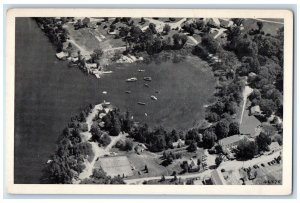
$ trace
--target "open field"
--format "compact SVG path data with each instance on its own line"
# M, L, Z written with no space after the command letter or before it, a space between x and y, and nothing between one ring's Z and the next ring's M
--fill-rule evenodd
M272 20L268 19L270 22L266 22L262 21L263 25L263 27L262 29L265 33L266 34L268 33L272 35L276 35L279 28L283 27L283 25L279 23L275 23L271 22ZM243 31L248 31L252 29L257 29L257 22L259 22L259 20L253 19L245 19L244 23L243 23L245 30ZM277 19L273 21L279 22L280 19Z

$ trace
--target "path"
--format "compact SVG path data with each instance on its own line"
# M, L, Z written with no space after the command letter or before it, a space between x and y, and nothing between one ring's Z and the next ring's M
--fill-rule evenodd
M76 41L71 38L67 40L67 41L76 46L81 53L81 55L86 56L84 57L90 56L90 52L89 52L78 44Z
M187 37L197 45L199 43L193 36L189 36Z
M103 109L102 104L97 104L93 109L91 113L87 116L86 121L86 122L88 126L88 131L86 132L81 133L83 142L85 141L90 143L92 145L92 149L94 153L94 157L92 161L90 162L87 160L85 160L85 164L86 166L82 173L79 174L79 180L75 183L79 183L81 179L82 180L91 176L93 171L94 165L98 157L105 156L103 155L109 154L109 152L114 145L115 145L118 140L126 136L128 134L123 134L121 133L117 136L110 136L111 140L110 144L104 148L98 146L100 145L96 142L89 142L90 138L91 140L92 135L90 132L92 124L93 124L93 120L97 114L97 113Z
M105 52L117 50L126 50L126 46L122 46L120 47L109 48L102 50Z
M224 28L220 28L219 30L218 28L218 32L217 35L214 36L214 39L218 38L219 36L223 34L225 30L228 30Z
M245 108L247 101L248 96L252 93L253 89L246 85L244 90L243 93L243 102L242 111L240 119L240 125L242 122L243 116L245 109Z

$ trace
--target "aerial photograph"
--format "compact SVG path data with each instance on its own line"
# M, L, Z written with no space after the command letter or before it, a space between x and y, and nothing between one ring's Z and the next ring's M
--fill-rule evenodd
M14 184L110 184L147 185L282 185L283 158L283 110L284 18L196 18L180 17L56 17L54 12L52 17L16 17L15 33L14 160Z

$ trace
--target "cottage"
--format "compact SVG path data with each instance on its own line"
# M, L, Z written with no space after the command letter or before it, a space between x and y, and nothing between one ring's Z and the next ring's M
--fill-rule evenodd
M220 140L219 139L219 143L222 147L223 148L233 148L237 146L240 140L241 140L246 137L242 135L232 135L234 136L227 137Z
M145 145L140 143L141 144L137 144L134 148L134 149L137 154L141 154L143 152L148 149Z
M68 57L68 53L64 52L58 52L60 53L56 53L56 57L61 60L63 60L67 58Z
M191 157L189 164L190 168L193 169L198 167L197 160L196 160L192 158Z
M172 144L174 148L181 148L181 147L185 146L185 144L183 140L179 139L177 142L173 142Z
M250 110L251 115L260 115L261 113L260 107L257 105L255 106L253 106Z

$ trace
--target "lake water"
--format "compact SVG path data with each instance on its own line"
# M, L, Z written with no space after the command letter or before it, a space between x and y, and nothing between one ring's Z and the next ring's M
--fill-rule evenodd
M152 127L161 125L169 129L175 128L183 130L189 128L204 116L203 106L212 94L215 82L210 71L192 66L188 60L177 64L170 62L146 65L117 65L111 68L112 74L103 76L100 80L93 76L84 74L76 68L67 68L67 63L56 59L54 55L55 49L33 20L28 18L17 18L16 23L16 88L15 97L15 148L14 173L15 183L38 183L41 176L41 171L50 154L54 152L57 138L69 121L71 116L78 114L83 107L91 103L95 104L106 100L118 107L123 111L128 110L133 114L134 120L147 123ZM138 82L129 83L124 80L131 77L138 77ZM152 82L147 82L142 79L147 76L152 77ZM150 95L155 95L158 99L157 101L151 100ZM136 102L145 102L146 106L140 106ZM138 72L137 69L145 69L145 72ZM125 91L131 91L131 94L126 94ZM149 87L144 86L146 82ZM107 91L106 95L101 93Z

